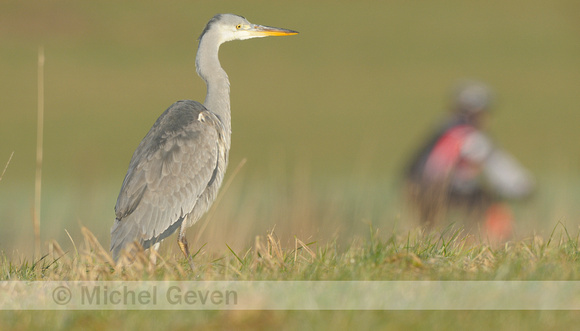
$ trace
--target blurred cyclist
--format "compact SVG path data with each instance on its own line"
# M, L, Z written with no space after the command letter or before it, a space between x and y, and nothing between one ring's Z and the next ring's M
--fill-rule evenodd
M500 202L506 199L522 199L530 195L534 187L532 176L508 153L498 148L484 132L484 126L492 102L492 94L489 88L480 82L466 81L457 86L454 92L450 115L421 149L406 169L407 189L412 202L419 212L421 220L424 224L431 226L439 221L450 208L463 210L472 218L479 219L484 218L484 226L489 236L499 239L508 239L512 233L512 220L509 208Z

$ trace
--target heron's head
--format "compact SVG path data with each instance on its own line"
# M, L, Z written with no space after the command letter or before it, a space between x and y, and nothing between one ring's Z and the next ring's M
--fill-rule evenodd
M211 34L219 38L220 42L225 42L235 40L243 40L262 37L273 36L284 36L297 34L298 32L291 30L266 26L254 24L251 23L246 19L244 17L232 14L217 14L208 23L201 35L200 40L207 34Z

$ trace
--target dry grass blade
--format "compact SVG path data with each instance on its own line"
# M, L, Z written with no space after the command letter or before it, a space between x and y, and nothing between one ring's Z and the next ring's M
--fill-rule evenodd
M40 229L41 207L41 190L42 174L43 152L43 137L44 115L44 64L45 62L44 49L41 45L38 51L38 75L37 79L38 89L37 118L37 138L36 161L35 190L35 200L33 218L33 224L35 239L35 252L36 256L40 256Z
M96 253L99 258L113 266L115 265L114 261L108 251L108 250L104 249L98 240L94 235L88 228L82 226L81 232L83 235L87 244L87 248Z
M1 181L10 163L14 153L14 151L13 151L10 156L2 172L2 174L0 174L0 181Z
M256 271L260 266L265 266L270 269L276 269L279 264L280 266L279 260L275 259L272 254L272 250L270 241L267 237L266 245L263 244L263 238L260 236L256 236L254 248L254 256L252 266L252 270Z
M66 229L64 230L72 244L75 251L76 256L80 255L79 254L79 252L75 243L72 237L69 232Z
M295 238L295 251L294 260L296 263L297 259L297 252L299 248L298 246L309 254L311 258L311 261L308 262L312 262L314 261L316 257L316 253L311 249L302 241L296 237Z
M281 246L280 240L276 238L275 239L275 234L272 232L267 235L268 250L270 254L270 256L275 257L280 266L284 265L284 256L283 249Z

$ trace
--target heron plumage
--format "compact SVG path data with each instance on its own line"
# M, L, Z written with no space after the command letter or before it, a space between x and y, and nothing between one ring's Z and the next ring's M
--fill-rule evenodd
M132 158L115 207L116 219L112 232L111 249L115 258L119 256L122 248L136 239L145 248L164 239L175 231L189 214L194 214L189 219L193 223L208 209L216 195L225 171L218 172L219 167L225 169L227 162L227 154L220 150L220 145L224 145L225 129L218 117L196 101L184 100L175 103L162 114L139 145Z

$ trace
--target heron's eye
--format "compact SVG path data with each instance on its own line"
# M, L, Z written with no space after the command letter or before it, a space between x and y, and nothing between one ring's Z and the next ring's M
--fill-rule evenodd
M236 25L236 29L241 29L242 25L241 24L237 24L239 25Z

